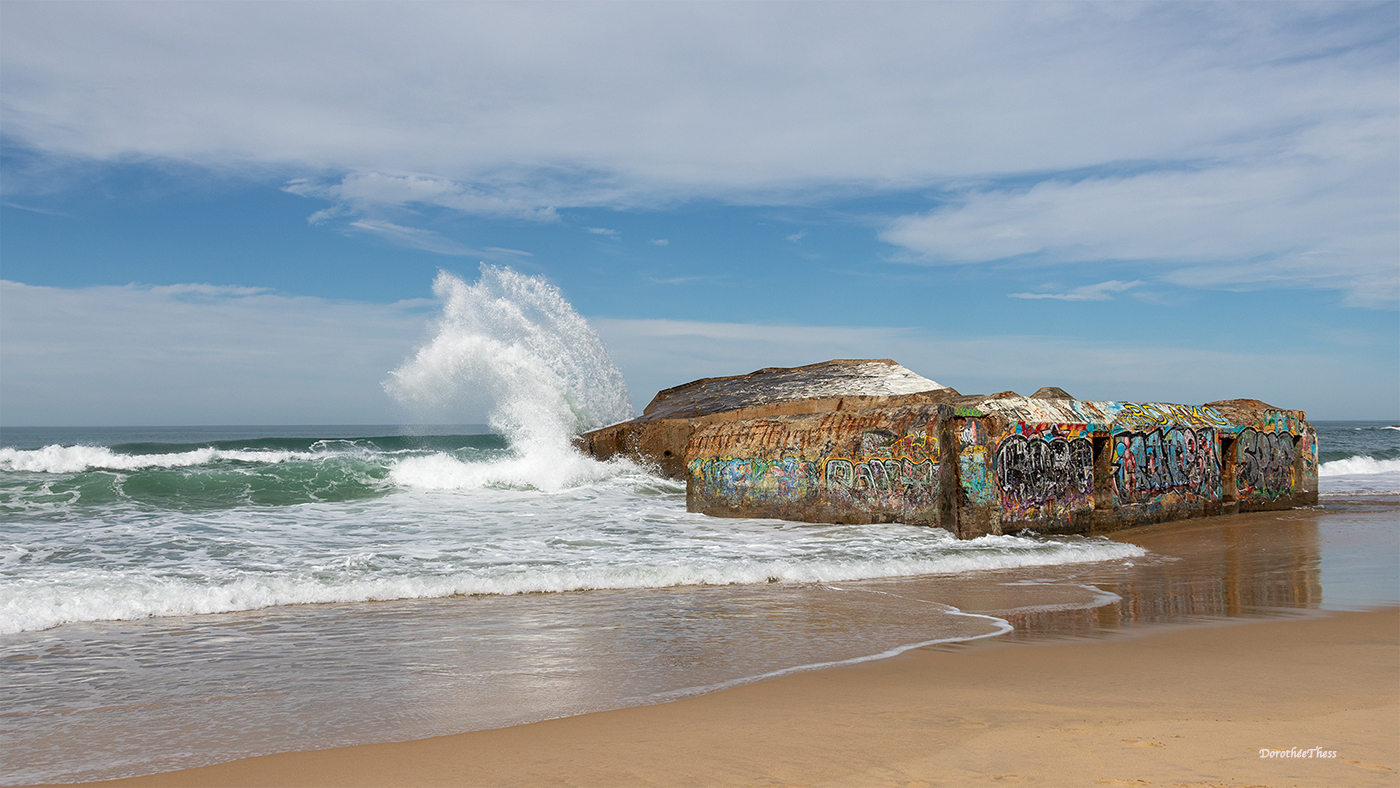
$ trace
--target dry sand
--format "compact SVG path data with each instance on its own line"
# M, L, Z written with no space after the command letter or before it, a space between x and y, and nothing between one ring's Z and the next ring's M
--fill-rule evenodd
M1400 786L1400 609L1161 631L1133 638L1059 643L993 643L917 650L888 660L804 673L669 703L418 741L276 755L112 783L150 786L592 786L887 785ZM1337 753L1334 758L1260 758L1260 749L1316 748Z

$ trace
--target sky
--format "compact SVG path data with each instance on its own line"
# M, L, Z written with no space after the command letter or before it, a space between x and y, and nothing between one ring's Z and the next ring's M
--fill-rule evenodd
M142 3L3 0L0 24L0 425L393 424L412 419L381 385L431 334L439 270L474 281L483 262L551 280L602 337L639 411L658 390L694 379L841 358L889 358L964 394L1060 386L1079 398L1197 403L1249 396L1325 419L1400 419L1400 3L956 3Z

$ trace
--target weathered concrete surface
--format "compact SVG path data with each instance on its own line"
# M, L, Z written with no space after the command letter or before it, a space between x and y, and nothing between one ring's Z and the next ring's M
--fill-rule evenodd
M842 523L899 522L939 526L951 520L953 500L944 493L945 441L939 432L952 410L947 405L911 404L890 407L716 422L701 427L694 433L687 448L687 509L721 516L764 517Z
M833 361L794 369L770 369L743 376L702 380L662 392L639 419L584 435L580 445L602 459L619 453L655 463L671 476L687 480L688 509L720 516L768 517L821 522L900 522L941 526L964 538L1024 530L1077 533L1109 531L1125 525L1314 504L1317 499L1317 437L1301 411L1285 410L1254 400L1231 400L1199 405L1075 400L1061 388L1047 387L1026 398L1011 392L966 396L914 375L891 361Z
M939 402L957 396L957 392L915 374L890 359L869 360L836 360L795 368L770 368L739 376L703 379L659 392L639 418L585 434L579 438L580 447L600 460L619 455L653 463L668 477L684 480L687 472L686 447L697 428L719 421L726 421Z

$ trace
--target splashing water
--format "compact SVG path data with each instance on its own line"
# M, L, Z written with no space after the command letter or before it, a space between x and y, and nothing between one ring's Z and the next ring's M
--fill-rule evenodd
M439 272L433 291L445 306L434 337L385 381L385 390L404 405L424 413L443 413L470 403L490 406L489 425L507 437L517 454L517 460L477 467L444 455L401 463L395 474L412 478L416 485L442 488L521 484L539 489L556 489L599 476L603 471L571 448L570 439L581 432L632 418L633 412L623 377L611 360L598 336L555 287L542 277L522 275L512 269L482 264L480 281L472 285L447 272Z

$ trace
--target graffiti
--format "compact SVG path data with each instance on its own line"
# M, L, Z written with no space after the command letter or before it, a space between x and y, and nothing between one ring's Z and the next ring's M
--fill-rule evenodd
M1028 438L1040 438L1046 440L1061 438L1069 440L1088 437L1087 425L1080 423L1022 423L1011 424L1010 433Z
M1001 501L1003 520L1047 519L1075 510L1091 508L1093 501L1093 458L1091 441L1083 436L1082 425L1040 425L1031 427L1031 434L1020 433L1019 425L1017 434L1011 434L1001 441L994 460L997 491ZM1066 437L1062 432L1075 432L1075 426L1080 428L1076 437Z
M890 431L879 429L865 430L861 435L857 454L862 457L903 458L912 458L918 460L926 459L938 455L938 436L919 433L913 433L898 437Z
M861 460L838 458L829 459L824 463L824 488L837 499L845 503L866 508L902 511L915 511L930 508L937 504L939 492L938 464L931 459L918 461L909 458L891 459L876 457L868 457Z
M1181 426L1206 425L1221 428L1230 428L1230 423L1214 409L1206 406L1193 406L1157 403L1116 403L1118 407L1115 417L1122 426L1147 428L1151 427L1177 425Z
M890 445L890 456L898 458L911 458L919 460L936 457L939 451L938 441L936 435L910 434L901 438Z
M1266 411L1262 419L1254 424L1252 428L1260 432L1276 432L1296 434L1302 431L1299 417L1295 411Z
M981 417L985 415L982 411L974 407L966 406L958 406L954 412L954 416L959 417Z
M940 486L937 435L912 434L899 437L887 430L871 429L860 434L857 458L697 458L688 464L691 483L706 495L722 498L735 506L788 503L820 496L838 507L909 514L938 506Z
M816 489L814 463L796 458L788 457L775 459L750 458L694 459L689 466L691 478L712 494L718 494L735 503L774 500L784 501L804 497Z
M959 444L963 447L959 453L959 480L967 503L976 507L987 507L995 503L991 487L988 482L987 463L987 452L983 442L986 436L985 428L980 421L970 419L961 423L958 430Z
M1297 437L1281 432L1262 432L1252 427L1247 427L1238 434L1236 454L1237 458L1236 486L1246 497L1275 499L1292 493L1294 488L1294 462L1296 457Z
M1160 427L1146 432L1121 432L1114 436L1112 464L1114 490L1119 504L1147 503L1160 496L1175 493L1213 499L1221 498L1220 460L1213 429Z
M1303 478L1311 480L1312 489L1316 489L1317 466L1318 462L1317 454L1316 433L1310 426L1301 431L1297 438L1295 458L1302 459ZM1299 481L1295 479L1295 488Z
M959 432L960 441L963 446L980 443L985 435L985 430L979 421L967 421L961 424Z
M994 501L991 490L988 484L986 464L986 449L981 445L970 445L962 449L959 456L960 479L962 488L970 505L978 507L990 506Z

